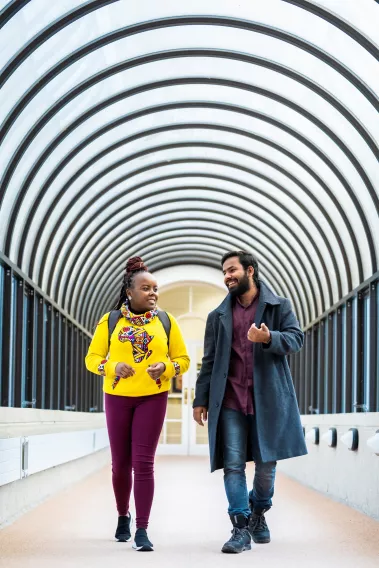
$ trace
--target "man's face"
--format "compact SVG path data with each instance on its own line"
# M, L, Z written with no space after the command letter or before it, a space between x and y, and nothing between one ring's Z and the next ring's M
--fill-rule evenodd
M234 257L227 259L223 265L224 282L230 294L234 297L242 296L244 294L251 288L252 284L251 276L254 271L252 267L245 271L240 262L238 257Z

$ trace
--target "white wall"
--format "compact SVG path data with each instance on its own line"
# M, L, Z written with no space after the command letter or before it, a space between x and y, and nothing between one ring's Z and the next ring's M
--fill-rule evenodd
M226 295L226 290L209 285L196 283L171 286L169 289L165 288L160 292L159 299L159 307L164 310L169 312L177 318L184 337L186 341L198 341L203 342L207 316L213 310L223 301Z
M59 490L93 472L109 462L108 439L104 414L96 414L30 409L0 408L0 525L16 517L30 507Z
M207 286L212 286L220 289L225 290L221 265L219 270L210 267L195 265L179 265L153 272L157 280L160 290L168 289L171 287L181 287L187 284L203 284Z
M305 428L306 433L314 427L319 427L320 439L319 445L314 445L307 440L309 455L301 457L278 462L278 470L311 487L326 494L379 520L379 457L367 445L367 440L373 436L379 428L379 413L355 413L351 414L319 415L302 416L302 423ZM358 428L359 444L357 451L350 451L341 441L341 437L350 428ZM330 448L325 441L321 440L322 435L331 427L335 427L337 431L337 448Z

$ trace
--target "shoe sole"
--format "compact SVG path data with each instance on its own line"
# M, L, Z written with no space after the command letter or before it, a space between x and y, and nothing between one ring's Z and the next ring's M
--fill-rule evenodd
M135 542L134 544L133 542L132 548L137 551L149 552L154 551L154 548L147 545L144 545L140 547L136 546Z
M222 553L233 554L237 554L246 551L251 550L251 546L250 544L244 546L243 550L239 551L235 551L237 550L231 548L227 548L223 547L221 551Z
M254 543L259 544L266 544L271 542L271 539L270 538L262 540L255 539L253 536L252 538L254 542Z
M116 538L115 541L117 542L121 542L126 543L131 541L132 539L132 537L126 538L120 537L122 538Z

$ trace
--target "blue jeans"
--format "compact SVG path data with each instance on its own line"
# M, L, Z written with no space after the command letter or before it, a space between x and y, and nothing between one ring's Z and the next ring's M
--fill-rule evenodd
M247 517L250 513L249 504L250 499L255 509L268 509L272 506L276 469L276 462L270 462L262 463L255 435L253 435L255 470L253 489L248 493L246 481L246 454L249 431L255 434L255 417L251 415L246 416L241 412L223 407L221 411L219 425L223 443L224 463L224 481L226 494L229 503L228 514L243 514Z

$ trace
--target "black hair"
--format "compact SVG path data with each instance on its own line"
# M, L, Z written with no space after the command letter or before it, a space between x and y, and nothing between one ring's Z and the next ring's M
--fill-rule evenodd
M125 269L125 273L123 277L123 282L121 287L120 294L118 301L113 309L119 310L126 299L126 290L133 287L134 279L137 273L148 272L148 268L140 257L133 257L128 260Z
M259 287L259 271L258 260L250 253L246 251L238 251L231 251L224 254L221 261L221 265L222 267L227 260L234 257L238 257L239 261L243 267L245 271L246 271L250 265L254 268L254 272L253 279L256 286Z

